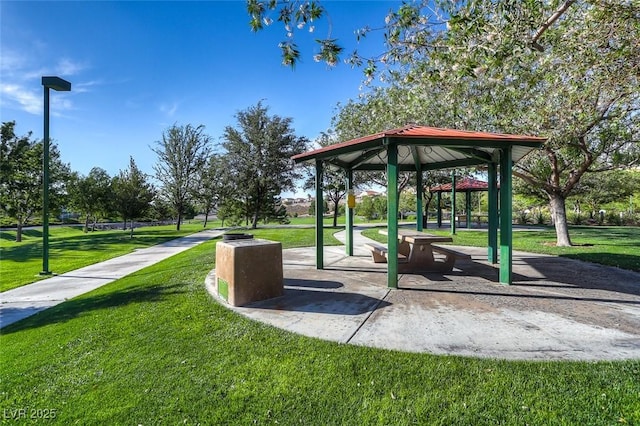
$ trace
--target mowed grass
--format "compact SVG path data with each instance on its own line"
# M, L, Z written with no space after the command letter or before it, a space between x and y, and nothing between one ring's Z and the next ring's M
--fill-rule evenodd
M49 241L49 271L60 274L131 252L136 249L148 247L202 230L202 224L183 224L180 231L176 231L175 225L136 228L131 239L129 230L112 230L84 233L81 226L56 226L50 228ZM23 231L23 242L15 243L16 230L0 231L0 291L6 291L47 277L38 275L42 270L42 228L32 228Z
M570 235L574 247L555 247L556 236L554 228L545 228L541 230L537 227L524 231L513 231L513 249L527 252L548 254L576 259L640 272L640 227L611 227L575 226L570 228ZM453 237L453 245L487 247L487 231L459 229ZM385 229L386 225L381 228L373 228L363 231L363 235L383 243L387 243L387 237L378 233L379 229ZM427 228L423 232L439 235L450 235L450 230Z
M53 424L174 424L389 425L434 424L603 425L640 423L640 361L608 362L513 362L406 353L333 343L305 337L249 320L222 307L204 289L204 277L214 266L215 239L115 282L1 330L0 371L0 407L7 414L19 409L54 411ZM258 230L282 239L285 249L303 240L295 234L309 230Z
M55 273L60 274L129 253L136 249L149 247L176 238L203 230L202 223L182 224L180 231L176 231L175 225L138 228L134 230L134 239L130 238L129 231L115 230L90 232L85 234L80 227L51 227L50 232L50 242L49 269ZM27 229L23 234L23 242L15 243L15 231L0 231L0 292L12 289L48 277L38 275L42 268L42 229ZM314 246L315 242L315 229L307 228L294 233L284 232L290 236L287 243L292 247ZM261 228L256 230L241 229L240 231L253 233L257 238L274 239L278 240L282 230L278 229ZM325 228L325 244L341 244L333 236L337 229Z

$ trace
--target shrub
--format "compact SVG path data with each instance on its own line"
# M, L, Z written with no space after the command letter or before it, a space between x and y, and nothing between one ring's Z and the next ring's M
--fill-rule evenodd
M623 220L619 213L620 212L612 211L608 211L605 219L606 223L610 225L619 226L623 225Z
M538 209L535 214L534 219L535 224L539 225L543 225L549 222L550 220L545 213L540 209Z
M523 225L527 224L529 221L529 211L527 210L521 210L517 212L516 223Z
M579 213L570 213L566 216L570 224L575 225L580 225L584 223L584 217Z

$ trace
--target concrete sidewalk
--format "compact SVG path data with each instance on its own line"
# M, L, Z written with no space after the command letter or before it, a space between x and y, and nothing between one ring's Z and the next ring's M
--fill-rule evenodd
M116 280L223 234L225 231L207 230L143 249L139 249L131 253L89 266L4 292L0 294L0 328L1 328L72 298L100 287Z

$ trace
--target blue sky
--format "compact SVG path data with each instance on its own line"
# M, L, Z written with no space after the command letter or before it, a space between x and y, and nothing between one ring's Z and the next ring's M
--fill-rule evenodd
M40 80L43 75L56 75L72 82L72 92L51 92L51 137L59 147L63 159L73 170L86 175L92 167L102 167L112 176L127 168L130 155L144 172L152 174L156 158L150 148L162 135L163 130L174 124L206 125L206 133L218 142L226 125L235 125L235 114L263 100L273 114L292 118L296 133L312 140L329 127L336 104L358 96L363 77L361 70L342 64L333 69L312 60L316 49L313 39L326 37L331 22L331 36L339 39L347 52L380 53L383 48L380 36L373 35L357 46L353 32L364 25L381 26L387 12L400 6L398 1L323 1L330 17L316 23L312 35L305 29L296 31L295 39L301 48L304 60L293 70L282 65L278 43L286 38L285 29L277 22L263 32L251 33L244 1L157 2L153 1L97 1L39 2L2 0L0 4L0 120L15 121L18 136L32 131L35 139L43 136L43 91Z

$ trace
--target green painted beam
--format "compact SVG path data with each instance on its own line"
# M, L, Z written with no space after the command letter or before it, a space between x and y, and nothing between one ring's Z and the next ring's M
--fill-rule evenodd
M442 209L441 205L442 201L442 194L439 190L436 194L437 214L437 224L439 229L442 225Z
M387 148L387 200L388 206L387 210L388 224L388 275L387 279L389 288L398 288L398 207L397 203L398 195L398 159L397 146L394 144L389 144Z
M415 167L416 171L421 170L421 158L416 146L412 146L411 145L410 150Z
M355 151L366 151L384 146L384 138L381 138L359 143L357 146L351 144L340 147L334 147L325 151L316 153L312 156L304 156L294 159L296 163L306 162L316 160L322 160L338 156L343 154L352 153Z
M504 148L500 160L500 258L500 282L508 285L512 283L512 169L511 148Z
M467 159L461 159L443 162L427 164L421 164L421 170L425 171L432 170L437 170L471 166L484 165L486 161L474 158ZM366 163L353 167L353 171L384 171L387 165L383 164L372 164ZM398 164L398 171L416 171L415 164Z
M499 221L498 212L498 199L497 176L497 168L495 163L489 163L488 166L488 229L488 261L494 264L498 264L498 225Z
M321 160L316 160L315 168L316 168L315 184L316 194L315 202L316 242L316 269L324 269L324 263L323 256L324 252L323 229L323 164Z
M471 206L471 192L466 190L465 195L465 201L466 221L466 228L469 229L471 228L471 215L472 211Z
M375 149L368 151L362 153L357 159L353 161L349 164L349 168L354 169L368 160L379 155L384 152L384 148L383 150L382 147L379 149Z
M456 198L456 176L455 171L452 171L451 176L452 181L451 198L451 215L450 224L451 234L454 235L456 234L456 222L455 218Z
M410 149L414 163L416 171L416 227L417 231L423 231L423 180L422 167L420 155L416 147L412 146Z
M349 209L348 202L345 207L345 212L346 244L346 248L345 248L347 256L353 256L353 227L354 209L350 208ZM353 172L351 169L347 169L345 178L346 178L345 184L346 186L347 194L349 194L349 191L353 189Z
M337 159L326 159L328 160L324 160L325 164L335 166L336 169L340 169L344 170L349 169L351 168L348 163L346 163Z
M421 170L417 172L416 179L416 227L417 231L423 231L423 217L424 213L423 206L423 176Z
M452 147L451 150L462 153L469 157L479 159L485 162L491 161L491 154L487 152L477 149L472 148Z

